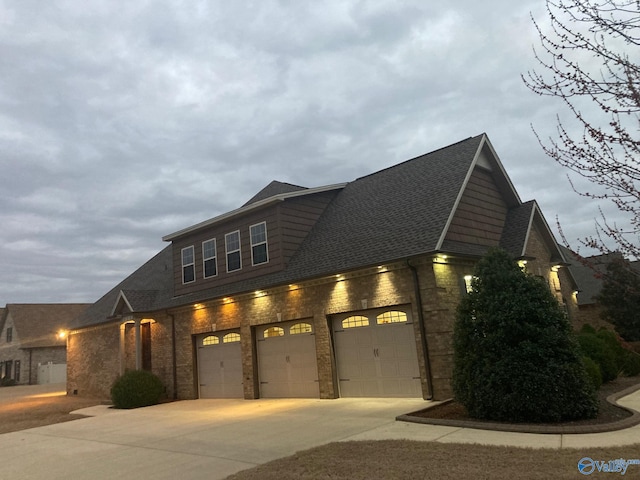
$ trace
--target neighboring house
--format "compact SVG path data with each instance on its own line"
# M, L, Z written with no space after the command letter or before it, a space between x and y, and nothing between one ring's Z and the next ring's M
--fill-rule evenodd
M86 310L89 304L7 304L5 308L0 309L0 379L13 379L18 384L52 383L51 381L65 382L66 346L66 338L59 333L67 330L71 321ZM52 365L56 367L47 367L42 370L39 377L39 367Z
M273 181L240 208L163 237L168 246L100 299L75 321L68 342L68 393L86 396L107 396L112 383L125 369L150 369L163 380L170 398L187 399L202 397L272 398L283 397L417 397L443 399L450 397L453 354L452 335L457 303L466 294L475 262L492 246L502 246L525 264L528 271L545 279L559 300L571 301L572 283L561 284L557 272L566 262L535 200L523 204L486 135L479 135L347 183L309 188Z
M575 300L573 310L570 315L574 328L578 330L585 324L589 324L597 329L603 327L614 330L614 326L609 322L601 318L601 307L598 302L598 297L602 289L608 266L613 260L622 260L623 254L616 252L586 257L582 257L576 253L565 247L561 247L568 264L568 272L573 276L576 285ZM633 261L630 265L637 270L640 270L638 261Z

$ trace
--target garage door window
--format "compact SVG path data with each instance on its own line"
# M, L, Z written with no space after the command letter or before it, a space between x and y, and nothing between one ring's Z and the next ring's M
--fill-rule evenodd
M203 346L214 345L219 344L219 339L216 335L211 335L206 337L202 340L202 344Z
M397 323L407 322L407 316L405 312L399 311L389 311L381 314L376 317L376 320L378 325L382 324Z
M293 335L306 333L310 333L312 332L312 328L310 324L306 323L300 323L293 325L290 329L290 334Z
M364 316L352 316L347 318L342 321L342 327L346 329L348 328L352 328L369 326L369 319Z
M266 338L284 336L284 329L280 327L269 327L271 328L267 328L264 332L264 338Z
M223 343L228 343L239 342L240 340L240 335L237 333L229 333L223 336Z

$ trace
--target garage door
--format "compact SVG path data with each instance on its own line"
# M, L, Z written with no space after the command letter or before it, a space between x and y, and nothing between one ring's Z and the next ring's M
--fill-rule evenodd
M387 310L368 311L336 317L333 321L334 340L340 392L342 397L422 397L422 392L413 323L408 310L389 309Z
M256 335L257 339L258 366L260 385L260 397L265 398L319 398L319 389L315 340L315 333L311 321L295 321L257 327Z
M240 341L240 334L236 331L226 331L197 336L198 357L199 398L243 398L242 367Z

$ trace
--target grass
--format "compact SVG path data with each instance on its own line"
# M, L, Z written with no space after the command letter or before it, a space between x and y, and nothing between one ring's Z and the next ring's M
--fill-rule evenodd
M595 460L635 459L640 458L640 445L587 449L536 449L428 442L388 441L349 442L333 443L294 454L232 475L226 480L284 480L339 479L359 480L382 479L428 479L457 480L463 478L501 480L526 479L570 479L583 478L577 467L578 461L584 457L589 457ZM640 465L630 465L625 476L635 478L640 474ZM616 478L621 474L601 473L596 471L589 478Z
M29 387L19 386L15 387L0 387L0 434L6 433L84 418L82 415L70 414L74 410L96 405L102 403L98 400L85 398L68 397L64 391L54 391L46 393L30 394ZM20 392L18 396L14 393Z

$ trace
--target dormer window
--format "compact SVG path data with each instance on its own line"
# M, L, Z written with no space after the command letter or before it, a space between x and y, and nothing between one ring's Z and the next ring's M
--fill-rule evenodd
M204 278L208 278L213 277L217 275L217 270L216 243L216 239L212 239L203 242L202 246L203 256L203 274Z
M195 281L195 273L194 250L194 246L190 246L182 249L181 253L182 257L182 276L183 284L190 283Z
M239 231L235 231L225 235L226 263L227 263L227 272L230 272L242 269L241 260L240 233Z
M257 265L268 262L267 235L266 222L263 222L250 227L251 250L252 256L252 265Z

